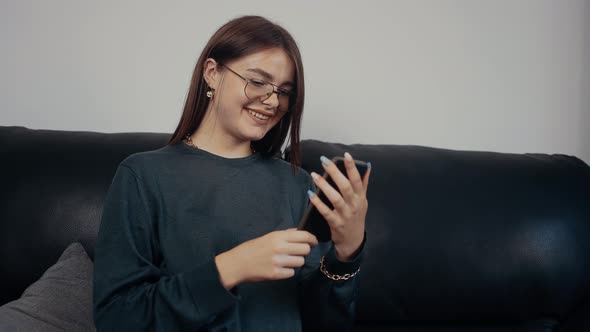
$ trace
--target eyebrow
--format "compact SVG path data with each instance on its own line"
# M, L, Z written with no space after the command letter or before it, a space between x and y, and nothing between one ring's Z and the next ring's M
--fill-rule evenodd
M266 80L271 82L274 81L274 77L269 73L259 68L248 68L247 71L256 73L260 75ZM294 87L294 83L290 81L288 81L278 85L281 86L287 86Z

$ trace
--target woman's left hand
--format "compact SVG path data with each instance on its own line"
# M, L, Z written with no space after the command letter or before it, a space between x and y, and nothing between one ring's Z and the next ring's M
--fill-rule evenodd
M332 187L326 180L316 173L312 172L311 175L316 185L326 196L334 207L332 211L316 194L309 199L328 223L331 231L332 240L334 244L337 258L341 261L347 261L354 257L363 242L365 229L365 221L368 205L366 195L371 168L370 165L362 179L352 157L349 153L345 153L344 163L348 177L343 174L333 162L326 158L322 157L322 165L328 174L335 182L339 190Z

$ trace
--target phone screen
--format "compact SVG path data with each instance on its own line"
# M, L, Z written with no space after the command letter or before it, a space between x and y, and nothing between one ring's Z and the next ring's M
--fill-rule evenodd
M315 235L320 242L326 242L331 240L331 234L329 226L323 217L311 202L310 202L304 214L299 223L298 230L305 230ZM343 175L347 176L347 172L344 163L344 157L335 157L331 160L336 165ZM359 160L355 160L355 164L359 173L362 178L367 170L367 163ZM332 210L333 206L329 200L319 188L316 188L315 193ZM324 172L323 177L334 189L338 190L338 187L328 174Z

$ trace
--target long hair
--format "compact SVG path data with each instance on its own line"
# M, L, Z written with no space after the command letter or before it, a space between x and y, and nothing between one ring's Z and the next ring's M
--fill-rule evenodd
M257 52L273 48L279 48L285 51L295 66L295 92L290 101L289 110L273 128L261 139L252 143L256 151L268 156L274 156L281 153L281 148L290 131L290 161L294 171L301 165L300 140L300 127L304 102L304 75L300 52L296 43L290 34L282 27L260 16L242 16L228 22L216 31L203 50L196 64L192 77L189 90L181 119L168 144L176 144L199 128L201 124L211 99L206 97L207 85L203 77L205 60L209 58L215 59L218 63L223 64Z

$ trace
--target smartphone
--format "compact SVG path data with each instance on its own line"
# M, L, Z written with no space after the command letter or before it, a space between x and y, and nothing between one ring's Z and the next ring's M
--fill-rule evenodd
M326 242L331 240L331 234L329 226L323 217L311 202L310 202L305 212L300 221L297 230L305 230L315 235L320 242ZM345 166L343 157L333 157L332 161L342 173L343 175L347 177L347 172ZM355 164L362 179L368 168L367 163L359 160L355 160ZM334 208L330 201L319 188L316 188L315 193L330 209ZM338 187L328 174L324 172L323 176L334 189L339 190Z

